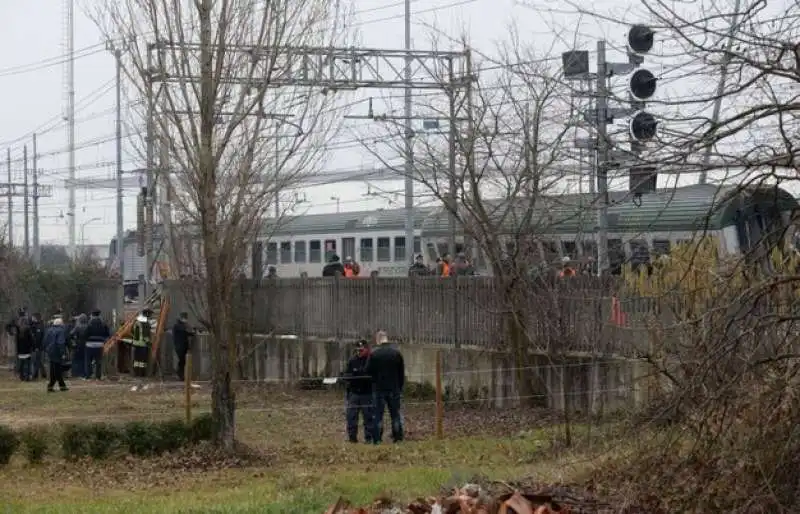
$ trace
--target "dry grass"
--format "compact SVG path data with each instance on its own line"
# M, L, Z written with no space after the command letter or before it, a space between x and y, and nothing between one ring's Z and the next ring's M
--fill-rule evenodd
M405 410L408 440L401 445L354 445L345 442L342 393L323 391L293 391L247 386L238 388L238 439L264 457L258 464L228 470L199 465L176 470L169 456L150 460L125 459L114 462L70 464L55 458L36 468L17 457L7 469L0 471L0 498L16 512L298 512L320 512L341 493L358 502L367 502L376 494L388 491L404 497L434 493L444 484L463 482L476 473L503 480L535 473L540 480L569 480L584 473L590 460L584 453L553 451L559 430L542 413L531 411L490 412L471 409L449 410L445 417L445 441L433 438L434 414L433 403L408 401ZM0 380L3 407L0 411L0 423L19 428L44 425L56 428L67 423L97 421L122 422L133 420L181 418L184 414L183 390L176 384L154 385L146 392L130 392L130 383L73 382L70 392L46 394L43 382L23 384ZM205 411L209 403L207 387L193 395L194 413Z

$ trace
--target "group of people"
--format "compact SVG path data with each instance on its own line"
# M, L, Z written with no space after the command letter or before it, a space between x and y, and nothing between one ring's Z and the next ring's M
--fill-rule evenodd
M430 268L424 262L424 257L420 254L416 255L414 263L409 267L409 276L438 276L442 277L459 276L472 276L476 275L474 267L464 253L458 253L454 260L449 254L445 254L442 258L437 258L435 268Z
M377 346L373 350L366 340L360 340L357 345L356 353L349 361L341 378L345 381L347 390L346 397L346 415L348 440L353 443L358 443L358 431L359 417L363 418L364 441L369 444L380 444L382 440L384 412L388 410L391 421L391 439L396 443L404 440L404 428L401 410L402 394L405 383L405 367L403 358L399 350L390 345L385 333L379 332L376 338Z
M47 391L53 392L57 383L61 391L68 390L64 378L66 372L71 371L73 377L88 379L93 376L99 380L102 376L102 363L103 345L110 336L110 329L101 316L101 311L95 309L88 317L84 314L73 317L73 323L66 323L64 313L59 310L46 324L39 313L29 314L25 308L18 310L17 317L6 325L6 331L14 340L16 347L18 377L23 381L31 381L49 377ZM45 370L45 359L49 369Z
M361 270L360 265L351 257L346 257L343 263L338 254L332 254L323 268L322 275L324 277L328 277L341 276L347 278L359 277Z

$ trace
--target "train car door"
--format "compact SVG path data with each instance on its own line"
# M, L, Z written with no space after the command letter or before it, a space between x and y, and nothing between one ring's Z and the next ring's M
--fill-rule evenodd
M358 260L360 256L356 256L356 243L354 237L348 237L346 238L342 238L342 258L351 257Z

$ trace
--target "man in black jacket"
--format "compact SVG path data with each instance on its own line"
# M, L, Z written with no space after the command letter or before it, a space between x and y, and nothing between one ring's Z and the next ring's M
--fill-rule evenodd
M94 375L97 380L101 380L102 376L102 370L103 348L105 341L111 337L110 329L106 323L101 319L101 310L94 310L91 315L85 330L85 378L91 378L92 374L92 367L94 364Z
M378 346L371 354L366 369L366 374L372 377L374 418L373 429L373 444L379 444L382 438L384 410L388 409L391 420L392 439L395 443L404 440L404 431L401 407L402 393L405 381L404 361L402 355L397 349L390 346L385 332L381 331L377 335Z
M33 340L32 364L33 366L32 378L37 381L40 376L47 379L47 373L44 364L44 350L43 343L45 327L40 313L34 313L31 318L30 328Z
M322 276L327 277L344 276L345 272L344 267L340 260L339 256L335 254L330 256L327 264L323 267Z
M173 327L172 331L173 345L178 359L177 370L177 377L183 382L187 353L191 351L193 338L195 337L195 330L188 325L188 313L181 312L178 319Z
M16 327L16 350L18 362L18 367L20 380L25 381L30 381L32 373L32 357L34 340L31 332L29 319L23 315L17 320Z
M373 427L372 414L372 378L365 372L370 353L370 349L367 340L360 340L357 344L356 354L349 361L344 376L347 388L346 399L346 410L347 430L349 441L357 444L359 413L363 416L364 427L364 438L366 443L371 443Z

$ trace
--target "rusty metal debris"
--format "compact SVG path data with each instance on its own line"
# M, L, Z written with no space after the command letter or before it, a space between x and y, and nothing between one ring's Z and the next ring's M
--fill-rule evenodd
M520 491L515 491L493 496L486 494L480 486L470 484L452 491L450 495L440 497L420 498L404 506L392 505L388 499L380 497L369 507L352 508L342 497L327 510L325 514L579 514L580 510L572 511L570 506L556 500L553 495L544 493L536 494Z

